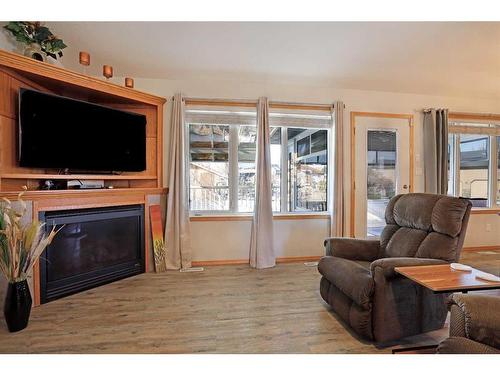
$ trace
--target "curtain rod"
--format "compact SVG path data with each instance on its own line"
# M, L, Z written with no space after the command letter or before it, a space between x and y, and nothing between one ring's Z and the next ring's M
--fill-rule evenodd
M274 105L278 107L281 106L285 107L287 106L294 107L292 106L301 107L309 107L314 108L312 107L325 108L333 108L334 104L333 103L329 104L309 103L288 102L274 101L269 101L270 105Z

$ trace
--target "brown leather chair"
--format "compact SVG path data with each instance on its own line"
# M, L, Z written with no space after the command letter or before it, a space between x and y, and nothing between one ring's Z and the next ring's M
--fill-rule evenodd
M433 330L442 328L447 314L446 301L448 294L434 294L429 290L394 272L396 266L412 266L450 263L458 260L463 244L471 207L471 203L466 199L431 194L413 193L396 196L389 201L385 214L386 225L379 240L366 240L347 238L330 238L325 240L326 254L319 262L318 269L322 276L320 286L321 296L346 323L357 333L365 338L379 342L385 342Z
M449 309L451 313L450 318L450 324L449 337L439 344L437 351L440 354L500 354L500 298L496 296L482 295L476 295L454 294L450 300Z

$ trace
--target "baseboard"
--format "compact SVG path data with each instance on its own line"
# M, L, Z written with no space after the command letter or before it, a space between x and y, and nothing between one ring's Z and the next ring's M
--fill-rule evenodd
M226 260L215 260L195 261L191 262L193 267L210 266L233 265L241 265L250 263L248 259L230 259ZM276 258L276 264L293 263L297 263L306 262L317 261L323 256L297 256L293 257L280 257ZM470 252L487 251L500 251L500 245L495 245L491 246L486 246L464 247L462 251Z
M472 252L483 251L495 251L500 250L500 245L495 245L491 246L483 246L467 247L463 247L462 251Z
M249 264L249 259L233 259L231 260L216 260L196 261L192 261L192 267L209 266L232 265L234 265Z
M192 264L193 267L208 266L233 265L240 265L249 263L249 259L233 259L231 260L217 260L197 261L193 261ZM298 263L311 261L315 261L319 260L322 256L299 256L297 257L280 257L276 258L276 263L280 264L287 263Z
M317 261L323 256L302 256L298 257L278 257L276 260L277 263L289 263L306 262Z

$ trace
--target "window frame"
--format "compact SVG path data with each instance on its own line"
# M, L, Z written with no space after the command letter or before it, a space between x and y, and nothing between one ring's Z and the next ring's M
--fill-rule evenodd
M328 114L332 118L330 127L310 126L294 126L270 125L281 129L281 165L280 188L280 211L273 211L273 216L279 218L289 218L294 219L298 217L310 218L329 217L333 205L332 194L334 173L333 158L333 139L335 131L334 117L332 111L333 106L317 105L291 105L290 109L299 109L314 110L316 107ZM326 211L288 211L288 128L309 128L313 130L327 130L327 191L326 195L327 207ZM229 192L229 210L191 210L190 193L190 152L189 131L190 123L184 118L185 150L185 176L189 213L191 218L197 218L201 221L205 218L243 218L252 216L254 212L237 212L239 182L238 155L239 138L238 133L240 126L250 126L246 124L226 124L229 128L228 156L229 170L228 178ZM217 107L223 107L227 104L227 110L231 110L239 102L216 100ZM257 111L257 106L247 105L248 109ZM185 105L184 111L190 109ZM330 108L329 113L324 109ZM282 108L279 104L276 108ZM202 101L206 104L210 102Z
M465 121L458 117L453 117L449 122L449 135L453 137L453 143L450 149L449 181L451 182L452 186L448 188L448 192L455 196L459 196L460 192L460 174L461 170L460 151L460 136L464 134L477 135L483 135L488 138L487 148L488 162L488 180L487 207L473 207L473 211L480 211L490 209L500 209L500 202L497 202L498 181L500 177L498 161L498 143L497 138L500 139L500 131L496 129L500 128L500 121L495 121L479 118L475 119L468 116ZM473 123L484 126L469 126ZM450 144L450 139L447 143Z
M186 167L187 196L190 216L220 216L225 215L244 216L251 213L247 212L237 212L238 192L239 183L238 156L238 146L239 142L238 131L241 125L233 124L226 124L229 128L228 155L228 165L229 169L228 178L228 189L229 193L228 198L229 210L191 210L190 191L190 162L191 164L190 156L189 129L190 123L185 122L184 129L186 136L186 144L187 156L185 161Z

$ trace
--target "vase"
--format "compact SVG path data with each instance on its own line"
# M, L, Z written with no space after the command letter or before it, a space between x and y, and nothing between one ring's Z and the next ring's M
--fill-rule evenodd
M56 66L63 68L64 68L64 66L60 60L61 59L54 59L54 58L50 56L46 56L45 61L50 64Z
M38 61L46 62L46 57L39 46L35 44L30 44L32 45L26 45L24 49L23 54L28 57L32 58Z
M28 324L32 304L32 300L27 280L13 283L9 283L5 300L4 310L4 314L7 325L10 332L16 332L25 328Z

